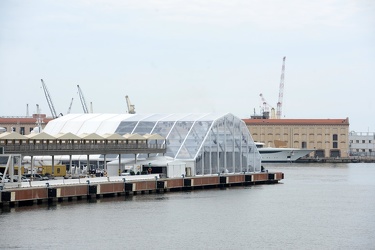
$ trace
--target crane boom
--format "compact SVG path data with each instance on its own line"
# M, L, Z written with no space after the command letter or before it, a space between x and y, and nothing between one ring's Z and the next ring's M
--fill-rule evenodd
M72 98L68 109L67 114L71 114L70 113L72 106L73 102L73 98Z
M80 87L78 86L80 85L77 85L78 91L82 106L84 113L89 113L88 110L87 105L82 92Z
M46 85L45 84L43 80L44 79L41 79L42 85L45 95L46 99L48 104L53 118L57 118L58 117L52 102L52 100Z
M128 112L129 114L133 114L137 113L135 111L135 105L132 105L128 96L126 94L125 98L127 103Z
M277 110L276 115L277 119L280 119L282 115L282 104L283 100L284 82L285 66L285 62L286 58L284 55L283 60L282 69L280 82L279 91L278 101L277 106Z
M261 92L259 96L261 97L262 105L262 111L265 112L269 112L269 106L270 106L265 99L262 93Z

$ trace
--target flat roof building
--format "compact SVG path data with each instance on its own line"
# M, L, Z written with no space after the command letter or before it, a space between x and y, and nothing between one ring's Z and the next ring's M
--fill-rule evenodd
M373 132L358 132L352 131L349 133L350 155L352 156L356 156L374 158L375 156L375 133Z

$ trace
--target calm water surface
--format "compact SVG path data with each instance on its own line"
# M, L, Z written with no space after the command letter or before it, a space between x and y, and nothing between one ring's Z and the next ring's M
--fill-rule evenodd
M0 248L5 249L256 249L375 249L375 164L357 164L286 164L264 165L267 169L285 172L285 179L279 184L204 190L185 192L173 192L162 194L141 195L128 197L104 198L94 203L84 201L62 202L53 207L38 204L31 207L12 208L10 212L0 213L1 236Z

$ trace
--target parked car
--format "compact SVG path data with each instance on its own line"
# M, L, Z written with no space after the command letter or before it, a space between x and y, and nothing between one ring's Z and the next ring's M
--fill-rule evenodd
M25 177L26 176L21 176L21 182L30 182L30 179ZM18 176L14 176L13 182L18 182Z
M41 176L40 174L24 174L23 176L28 179L32 179L33 181L37 181L48 180L49 178L45 176Z
M121 174L121 176L126 176L130 175L130 171L126 170L123 170Z

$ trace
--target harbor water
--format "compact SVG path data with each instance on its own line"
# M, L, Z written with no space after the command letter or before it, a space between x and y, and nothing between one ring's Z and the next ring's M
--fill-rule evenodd
M375 249L375 163L329 164L300 164L291 164L263 164L270 171L282 171L285 178L279 184L232 187L221 189L210 189L129 196L99 199L95 202L79 201L65 201L54 206L49 206L45 204L11 208L10 212L1 212L0 217L1 232L0 249L358 249Z

